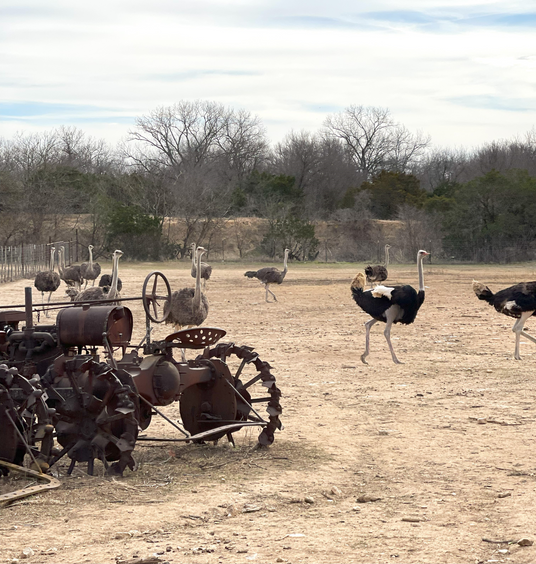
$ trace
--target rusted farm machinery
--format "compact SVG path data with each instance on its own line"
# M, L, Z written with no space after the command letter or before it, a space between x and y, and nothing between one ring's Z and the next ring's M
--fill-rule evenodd
M20 466L27 454L32 460L32 467L45 472L65 456L70 459L69 474L77 463L86 463L88 474L93 474L95 459L101 460L108 474L122 474L126 467L134 470L136 465L132 455L140 431L147 429L153 417L158 413L182 434L170 440L194 442L215 441L224 437L233 443L233 433L247 426L261 427L258 443L266 447L273 442L275 429L281 429L280 391L267 363L262 361L251 347L219 342L226 332L219 328L201 327L174 332L161 341L151 341L151 324L164 322L163 304L170 296L169 282L161 272L153 272L145 279L141 298L127 298L118 303L105 300L75 305L70 302L55 304L59 309L54 325L34 325L31 289L27 287L24 306L0 306L0 454L0 460ZM142 299L146 315L146 335L140 345L131 345L133 318L131 310L123 302ZM179 401L181 421L174 421L165 415L160 408ZM185 360L184 349L198 351L196 358ZM176 360L173 353L182 350L181 360ZM26 326L19 330L18 325L23 320ZM264 405L268 415L259 413Z

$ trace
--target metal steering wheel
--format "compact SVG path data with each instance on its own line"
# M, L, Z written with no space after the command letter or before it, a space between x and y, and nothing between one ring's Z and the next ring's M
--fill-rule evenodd
M164 304L171 301L171 289L168 280L162 272L158 271L152 271L145 279L142 291L142 300L145 311L150 320L156 323L163 323L169 314L169 311L164 314ZM159 282L165 284L165 290L162 286ZM163 292L168 292L164 296Z

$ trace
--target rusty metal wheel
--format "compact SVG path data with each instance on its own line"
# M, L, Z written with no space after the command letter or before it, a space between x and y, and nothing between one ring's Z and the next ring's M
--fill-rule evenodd
M16 368L3 365L0 369L0 428L2 435L0 443L0 459L19 465L23 463L24 457L27 453L43 469L48 467L53 443L52 435L53 431L52 418L54 410L49 408L45 401L47 397L41 385L38 377L29 379L21 375Z
M67 367L66 376L47 389L51 401L56 408L55 426L58 443L64 448L53 458L53 464L66 455L72 460L68 473L72 472L76 463L87 462L88 474L93 475L95 458L101 460L108 474L122 474L127 466L132 470L136 467L132 454L137 438L140 413L139 399L131 375L125 371L113 368L109 365L88 360L81 366Z
M17 419L17 414L13 400L10 395L8 390L4 385L0 384L0 428L2 431L2 439L0 442L0 459L8 462L15 463L17 456L17 452L19 448L19 440L16 427L12 422ZM0 477L4 472L0 466Z
M201 360L200 363L210 365L213 374L212 381L190 385L182 392L180 400L180 410L182 422L186 430L192 435L203 433L225 426L235 421L237 410L237 400L234 390L229 384L234 382L232 377L224 363L216 359L212 361ZM226 435L226 430L216 431L208 436L208 440L217 440Z
M142 290L142 302L145 311L150 320L156 323L163 323L169 314L164 312L164 304L171 301L171 289L168 281L165 275L159 271L152 271L145 279Z
M282 412L280 401L281 393L276 384L276 380L271 371L271 367L267 362L263 362L250 346L237 346L233 344L220 343L213 348L206 351L198 359L218 359L225 364L230 376L227 386L232 392L236 401L235 423L243 422L243 427L256 424L264 428L257 439L261 446L267 446L273 443L275 430L283 428L279 417ZM238 425L231 433L240 429Z

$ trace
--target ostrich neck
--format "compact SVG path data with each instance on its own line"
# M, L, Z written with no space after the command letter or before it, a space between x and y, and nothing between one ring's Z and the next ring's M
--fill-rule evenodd
M63 261L63 253L60 249L59 251L58 260L58 270L61 276L63 277L64 272Z
M50 269L53 273L55 270L55 250L56 249L52 248L51 255L51 262Z
M284 258L283 273L286 273L288 269L287 263L288 261L288 252L285 252Z
M200 269L201 261L201 257L203 253L198 253L197 257L196 282L193 300L192 305L196 308L200 307L201 299L201 267Z
M118 266L119 256L115 254L113 259L112 274L112 278L111 282L110 289L108 296L109 299L115 298L117 294L118 278Z
M389 264L389 249L387 248L385 248L385 263L387 267Z
M420 292L424 292L425 288L424 287L424 285L423 262L424 256L419 256L418 259L418 265L419 285L419 290Z
M92 250L93 249L89 248L89 267L91 271L93 267L93 261Z

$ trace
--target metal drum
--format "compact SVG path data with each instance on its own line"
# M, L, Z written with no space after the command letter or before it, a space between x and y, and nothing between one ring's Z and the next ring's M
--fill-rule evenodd
M131 310L123 306L104 306L84 305L84 306L68 308L59 311L56 321L59 341L63 346L104 346L104 335L112 346L129 345L133 327L133 318Z

